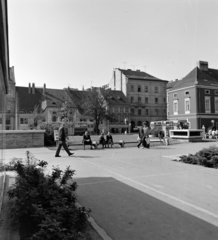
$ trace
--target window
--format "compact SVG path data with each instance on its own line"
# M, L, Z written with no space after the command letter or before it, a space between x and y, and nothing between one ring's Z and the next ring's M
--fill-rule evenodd
M148 92L148 86L145 86L145 92Z
M131 97L131 101L129 102L133 103L134 101L134 97Z
M57 118L54 114L52 117L52 122L56 122L57 120Z
M158 93L158 87L156 85L155 89L155 93Z
M189 91L185 91L184 93L185 95L189 95Z
M138 92L141 92L141 86L138 86Z
M166 109L163 109L163 114L166 115Z
M123 107L120 107L120 112L123 113Z
M185 98L185 114L189 114L190 112L190 98Z
M173 96L175 99L177 97L177 93L174 93Z
M164 97L163 100L164 104L166 101L166 99Z
M148 97L145 97L145 102L147 105L148 101Z
M6 112L9 113L11 112L11 108L8 104Z
M148 115L149 115L149 113L148 109L145 109L145 114Z
M20 124L23 125L27 125L28 123L28 118L20 118Z
M141 109L138 109L138 114L140 117L141 113Z
M211 113L211 108L210 97L207 97L206 95L205 100L205 112L207 113Z
M215 90L215 95L218 95L218 90Z
M134 92L134 85L131 85L131 92Z
M141 103L141 97L138 97L138 103Z
M173 103L173 109L174 115L177 115L178 113L178 100L174 100Z
M134 109L131 109L131 114L134 115Z
M2 125L2 118L0 118L0 125Z
M158 116L158 109L155 109L155 116Z
M128 113L129 111L128 107L125 107L125 112Z
M11 124L10 118L6 118L6 130L10 130L11 128L10 124Z
M206 89L205 90L205 94L210 94L210 90Z
M215 97L215 113L218 113L218 97Z
M155 98L155 104L159 103L158 102L158 98Z
M118 107L115 107L115 113L118 113Z

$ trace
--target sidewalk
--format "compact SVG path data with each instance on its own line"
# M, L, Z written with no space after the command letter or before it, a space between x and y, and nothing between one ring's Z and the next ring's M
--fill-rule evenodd
M61 158L54 158L54 152L45 148L32 149L14 149L6 150L6 160L8 161L13 157L24 157L27 150L29 150L37 158L48 162L48 171L51 171L52 165L58 166L63 170L70 165L72 169L76 169L75 179L79 185L78 190L78 200L81 205L91 209L91 215L102 229L114 240L121 240L162 239L173 240L177 239L186 240L194 239L199 240L211 240L218 239L218 210L217 201L218 197L217 186L218 178L217 169L210 169L199 166L185 164L172 161L172 160L184 154L194 153L212 144L218 146L217 142L206 142L202 143L189 143L166 146L155 146L150 149L127 148L101 149L93 151L88 149L86 150L76 150L73 157L68 157L64 151L61 152Z

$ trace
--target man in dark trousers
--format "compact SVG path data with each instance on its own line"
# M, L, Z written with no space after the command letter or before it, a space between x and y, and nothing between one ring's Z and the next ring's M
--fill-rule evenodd
M63 147L68 154L70 156L74 154L75 153L71 153L68 148L66 142L66 136L64 126L65 128L65 124L66 123L62 122L59 128L59 134L58 147L56 151L55 157L62 157L59 154L62 147L63 145Z
M150 142L149 135L150 129L147 123L148 122L143 122L143 124L141 128L139 128L139 142L137 146L139 148L141 144L144 146L141 148L150 148Z

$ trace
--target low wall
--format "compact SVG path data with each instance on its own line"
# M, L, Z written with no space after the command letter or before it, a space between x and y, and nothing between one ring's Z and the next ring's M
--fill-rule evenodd
M170 130L170 137L173 139L189 142L195 142L202 141L204 136L204 131L200 129L173 129L175 130Z
M10 149L19 148L26 148L43 147L44 145L44 130L2 130L4 131L0 131L0 149Z

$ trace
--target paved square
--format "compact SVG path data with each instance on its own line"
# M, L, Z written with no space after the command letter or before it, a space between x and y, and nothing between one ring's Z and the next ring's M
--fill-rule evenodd
M54 158L55 152L45 148L35 149L28 149L39 159L48 161L49 165L48 170L57 165L62 169L70 165L72 169L76 170L75 179L79 185L78 192L78 199L81 205L91 208L93 217L102 228L114 239L166 239L218 239L218 207L217 203L218 195L217 187L218 177L218 173L216 169L209 169L204 167L180 163L173 161L177 156L196 152L203 148L213 144L209 143L187 143L165 146L155 146L150 149L140 149L133 147L121 149L75 150L73 157L68 157L64 151L61 152L61 158ZM5 150L5 154L7 161L14 156L19 157L24 156L26 149L21 149L17 150Z

